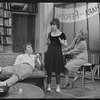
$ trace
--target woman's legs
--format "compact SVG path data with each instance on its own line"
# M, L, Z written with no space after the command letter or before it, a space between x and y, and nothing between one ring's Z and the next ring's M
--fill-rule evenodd
M56 72L56 84L59 85L60 83L60 74L57 74Z
M57 87L56 92L60 92L60 74L56 73L56 81Z
M47 78L47 90L50 91L51 91L51 86L50 88L51 82L51 72L47 72L48 77Z
M77 72L74 73L74 77L73 81L75 81L79 78L79 74L78 76Z
M65 80L65 85L67 85L69 80L69 73L67 69L65 68L64 72Z

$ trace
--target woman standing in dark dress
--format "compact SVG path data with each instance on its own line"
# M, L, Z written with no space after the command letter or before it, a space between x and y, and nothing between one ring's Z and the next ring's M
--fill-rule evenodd
M56 81L57 87L56 92L60 92L60 74L63 70L64 66L63 62L62 47L61 49L62 44L66 46L67 46L67 42L65 34L60 31L59 30L60 26L60 22L59 19L55 18L50 22L51 27L51 31L48 36L47 42L48 46L48 50L47 50L45 62L47 74L48 75L47 80L48 88L47 86L47 91L51 91L51 87L50 86L51 82L51 78L52 72L55 72L56 76Z

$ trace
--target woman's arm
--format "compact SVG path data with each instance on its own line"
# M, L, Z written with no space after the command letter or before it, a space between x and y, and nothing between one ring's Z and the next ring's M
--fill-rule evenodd
M46 45L49 45L50 44L50 40L51 39L47 38L46 43Z
M66 48L62 49L62 51L68 51L74 48L75 42L74 41Z
M79 43L74 49L73 49L68 52L67 53L67 54L71 54L74 55L82 52L86 47L85 43L82 41L80 42Z
M51 41L50 40L50 33L49 33L47 38L46 41L46 45L49 45Z
M67 40L66 40L59 38L60 43L66 46L68 45Z
M74 39L70 45L66 48L65 48L61 51L68 51L74 48L75 45L78 38L77 37L75 38Z

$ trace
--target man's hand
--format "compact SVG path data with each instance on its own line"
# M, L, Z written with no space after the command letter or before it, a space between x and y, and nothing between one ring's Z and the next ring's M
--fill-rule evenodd
M37 53L35 56L36 59L40 57L39 53L38 55Z

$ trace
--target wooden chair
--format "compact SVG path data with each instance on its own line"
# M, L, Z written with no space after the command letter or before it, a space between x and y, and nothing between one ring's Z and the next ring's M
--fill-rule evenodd
M85 87L85 84L87 84L87 83L93 83L93 86L95 91L96 90L96 87L95 87L94 77L98 69L99 69L99 65L100 65L100 54L99 53L88 52L88 63L85 64L81 66L81 68L79 69L81 74L80 76L81 77L81 91L83 91ZM85 78L89 78L89 79L92 79L91 80L87 82L85 81ZM89 73L87 73L87 70ZM99 73L99 72L98 72ZM87 73L87 74L86 73Z

